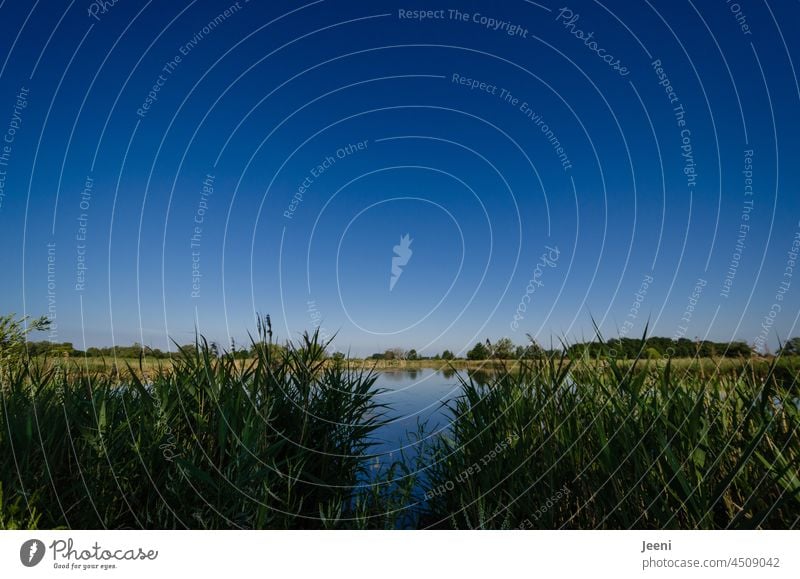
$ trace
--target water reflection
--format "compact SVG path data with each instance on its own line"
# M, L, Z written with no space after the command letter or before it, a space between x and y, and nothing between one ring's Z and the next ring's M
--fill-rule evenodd
M409 440L408 433L417 432L419 424L424 423L427 434L435 434L447 429L452 417L445 406L461 393L460 380L471 380L482 386L487 385L498 371L492 368L460 370L447 367L439 369L424 368L414 369L395 369L378 371L375 387L384 391L377 397L380 403L387 405L386 414L389 423L376 432L376 446L372 449L373 453L394 454L402 449L415 446Z
M378 370L377 372L384 381L397 383L417 380L422 371L418 369L390 369L386 370Z
M448 433L453 417L447 406L461 393L461 380L472 381L485 387L498 372L497 368L466 369L456 370L450 367L438 369L425 368L417 369L395 369L378 371L375 387L382 391L378 396L378 402L386 406L385 417L389 422L375 432L367 466L375 474L388 468L402 456L407 464L412 464L430 440L419 435L424 431L424 437L435 437ZM417 476L424 477L426 473L420 472Z
M497 373L497 370L486 369L471 369L467 371L467 375L472 381L480 386L486 386L490 381Z

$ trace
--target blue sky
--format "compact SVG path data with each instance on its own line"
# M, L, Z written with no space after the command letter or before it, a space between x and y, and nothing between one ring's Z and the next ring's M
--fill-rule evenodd
M280 337L293 337L316 325L336 337L335 348L361 354L401 346L429 353L464 350L478 339L508 336L522 344L528 331L546 344L551 336L590 337L594 317L606 335L640 336L647 321L657 335L764 341L773 350L778 338L798 334L800 283L790 253L800 228L798 185L798 43L791 29L800 16L800 3L601 2L460 2L459 14L435 3L326 2L215 2L157 3L118 2L102 11L94 3L4 3L1 8L0 130L7 137L0 211L1 312L54 315L53 339L89 345L142 341L160 348L190 340L195 328L222 344L245 339L257 312L270 313ZM407 233L412 251L391 289L393 249Z

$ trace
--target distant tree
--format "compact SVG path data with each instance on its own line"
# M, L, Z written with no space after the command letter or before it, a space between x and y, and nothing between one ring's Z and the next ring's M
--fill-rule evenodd
M698 341L696 345L697 349L697 355L700 357L715 357L717 354L716 344L712 342L708 341Z
M407 355L407 351L402 348L396 347L386 352L391 352L393 356L393 358L388 358L391 359L405 359Z
M490 355L490 351L482 342L478 342L467 354L467 358L470 360L485 360L489 359Z
M518 354L516 358L523 359L533 359L540 358L544 356L544 351L531 337L530 342L526 347L518 346L516 350Z
M753 350L750 345L743 341L735 341L728 344L727 348L723 349L725 357L749 357L753 354Z
M515 350L515 346L510 338L504 337L497 341L492 348L492 357L497 359L506 360L514 358Z
M341 361L345 359L345 354L339 351L333 352L332 359L336 361Z
M47 341L40 341L36 342L27 342L27 352L31 357L40 356L74 356L84 353L74 349L73 344L68 342L58 343Z
M794 337L785 342L781 348L779 352L782 355L794 355L792 356L800 355L800 337Z
M455 354L451 351L446 349L441 355L441 359L446 360L451 360L455 359Z
M407 352L406 357L407 360L415 360L419 359L418 352L414 349L412 349Z
M569 349L570 355L587 350L592 355L607 353L611 354L615 357L631 359L639 357L652 357L656 351L659 357L666 356L674 358L723 356L728 357L748 357L752 355L754 349L744 341L723 342L719 343L705 340L694 342L685 338L680 338L676 340L666 337L650 337L644 340L629 338L616 338L610 339L604 344L597 342L571 345Z
M694 345L692 341L686 338L679 338L675 344L674 348L674 357L691 357L695 354L695 350Z

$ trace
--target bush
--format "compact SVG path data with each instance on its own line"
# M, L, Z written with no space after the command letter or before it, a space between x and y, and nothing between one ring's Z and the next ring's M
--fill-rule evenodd
M467 356L468 360L487 360L490 356L490 351L482 342L478 342L472 349L468 351Z

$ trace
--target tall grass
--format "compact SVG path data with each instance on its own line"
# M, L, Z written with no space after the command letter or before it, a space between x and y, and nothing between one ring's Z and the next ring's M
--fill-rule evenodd
M797 367L785 361L742 363L725 368L648 360L619 360L603 355L571 359L556 355L521 361L496 373L458 374L462 393L446 406L452 425L441 434L415 432L411 453L379 469L370 449L390 410L377 402L374 372L348 360L326 361L325 346L316 333L287 348L276 348L267 323L253 340L255 356L245 361L218 354L201 338L193 348L185 348L165 367L130 369L121 376L103 369L18 357L0 363L0 528L288 528L687 528L791 528L800 525L800 457Z
M375 495L388 505L392 494L364 483L374 477L365 464L373 433L382 424L384 408L376 402L375 374L343 364L326 364L319 335L305 336L300 344L283 350L269 346L266 326L256 342L256 358L242 364L229 357L215 357L205 340L182 350L168 371L158 371L145 383L134 370L121 383L107 372L64 368L29 359L4 368L0 389L0 486L5 507L0 506L0 525L84 528L296 528L393 526L392 514L375 507Z
M572 360L552 356L543 360L524 361L513 371L502 373L485 385L469 377L462 380L462 395L447 407L452 423L451 435L439 438L428 448L426 490L428 511L420 526L444 528L567 528L571 529L670 528L789 528L800 524L800 454L797 372L777 380L774 365L760 376L747 361L734 373L708 375L703 372L674 373L671 363L621 362L606 357Z

